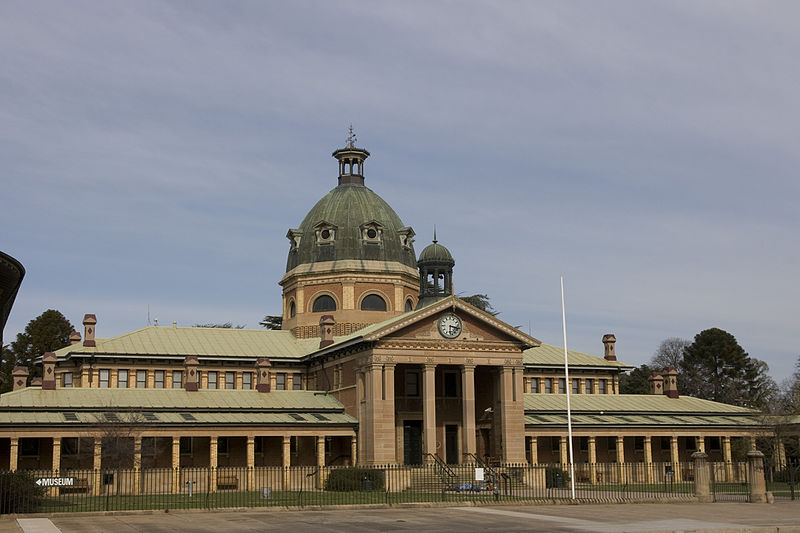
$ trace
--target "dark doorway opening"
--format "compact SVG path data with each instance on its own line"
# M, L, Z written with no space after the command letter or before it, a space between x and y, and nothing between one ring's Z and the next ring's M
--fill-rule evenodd
M422 464L422 421L418 420L405 420L403 426L404 448L404 464L409 465L418 465Z
M459 448L458 437L458 425L445 425L445 458L447 464L459 464L459 456L458 452Z

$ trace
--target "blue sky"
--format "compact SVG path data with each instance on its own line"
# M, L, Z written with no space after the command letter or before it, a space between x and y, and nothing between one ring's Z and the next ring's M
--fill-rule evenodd
M263 315L280 313L280 287L289 243L284 236L336 182L337 165L329 153L344 145L349 123L372 155L365 165L366 182L416 231L419 252L437 226L439 239L454 254L456 291L489 293L502 318L550 344L561 343L559 276L565 275L569 348L601 354L603 333L615 332L619 359L636 365L648 361L661 340L717 326L732 333L750 355L767 361L778 382L791 372L800 350L795 339L800 315L798 215L800 148L799 4L791 2L560 2L38 2L6 0L0 4L0 167L3 187L0 248L21 261L28 271L3 337L9 340L45 308L59 308L78 328L84 312L98 315L98 336L116 335L146 325L148 311L164 325L229 321L255 328Z

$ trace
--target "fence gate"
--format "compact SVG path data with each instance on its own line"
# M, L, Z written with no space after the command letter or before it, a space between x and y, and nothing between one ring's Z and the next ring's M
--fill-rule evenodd
M714 503L715 502L748 501L750 489L749 482L749 470L747 462L716 462L710 464L711 490Z
M776 500L789 500L800 501L800 458L796 461L791 461L786 464L770 464L765 466L766 486L767 491L771 492Z

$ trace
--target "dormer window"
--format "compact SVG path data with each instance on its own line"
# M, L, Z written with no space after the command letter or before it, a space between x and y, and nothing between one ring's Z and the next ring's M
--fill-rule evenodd
M321 222L315 226L315 235L317 244L327 244L335 242L337 226L333 225L326 222Z
M382 239L383 231L383 226L375 221L373 221L362 225L360 229L361 233L362 240L366 243L380 243Z
M290 229L286 236L290 241L290 251L296 251L298 248L304 231L297 229Z
M400 239L400 241L402 246L407 249L411 249L413 245L415 233L411 227L404 227L397 231Z

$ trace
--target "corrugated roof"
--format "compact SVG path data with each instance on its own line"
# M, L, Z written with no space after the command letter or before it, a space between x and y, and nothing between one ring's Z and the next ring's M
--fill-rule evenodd
M132 409L151 410L268 410L343 411L343 406L336 398L323 392L292 390L263 393L253 390L203 390L192 392L180 389L112 389L76 388L58 388L54 390L43 390L38 387L29 387L0 395L0 409L7 410L32 409L55 409L64 411L85 409L128 410Z
M629 427L633 426L650 427L656 426L663 427L689 426L708 427L727 427L734 426L751 427L764 425L758 418L750 416L725 416L705 415L699 416L672 414L650 415L646 416L634 415L626 417L598 414L587 414L573 414L572 423L574 427L588 426L596 428L601 427ZM560 426L566 429L567 421L566 414L525 414L525 426Z
M149 326L116 337L105 339L96 339L97 347L85 347L81 343L65 347L55 352L58 357L65 357L71 354L165 355L185 356L190 355L212 357L254 357L299 358L317 349L319 345L319 338L297 339L289 330L257 330L218 328Z
M564 363L564 356L563 347L554 346L542 343L540 346L533 347L528 349L523 352L523 362L525 365L542 366L556 366L563 367ZM626 369L633 368L632 366L618 361L609 361L602 357L592 355L572 350L568 350L568 361L570 366L613 367L619 369Z
M605 394L575 394L570 396L572 413L589 412L603 414L614 414L621 415L625 413L643 414L647 413L660 416L666 413L721 414L755 415L757 412L746 408L685 396L673 399L663 395ZM566 412L566 394L550 394L526 393L524 399L526 413L561 412Z
M178 425L196 426L201 425L256 425L260 426L279 425L298 425L315 426L338 425L353 425L357 423L356 419L345 413L325 413L326 420L321 420L306 413L300 420L287 413L273 413L238 411L192 412L194 418L188 421L177 412L166 412L154 411L155 420L148 420L141 416L126 417L124 413L120 415L120 425L148 425L152 426L165 425L173 426ZM32 426L30 425L67 426L105 425L109 423L104 420L99 411L76 411L76 420L66 420L62 413L54 411L39 411L35 412L15 411L13 412L0 412L0 426L7 425Z

